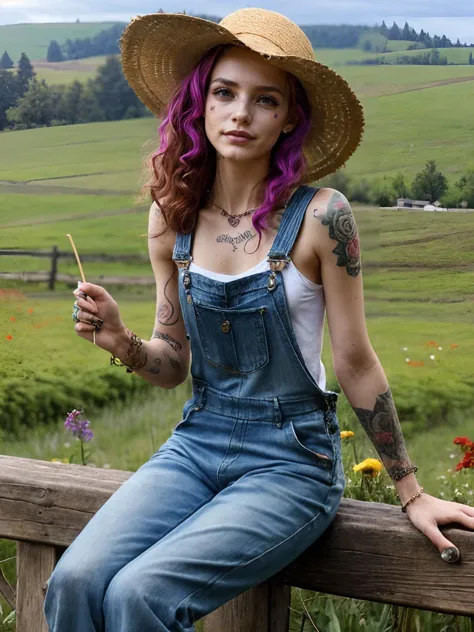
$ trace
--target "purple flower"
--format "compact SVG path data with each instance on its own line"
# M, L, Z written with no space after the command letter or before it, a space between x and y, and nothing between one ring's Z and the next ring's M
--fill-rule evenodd
M87 442L91 440L94 436L92 430L89 428L90 424L89 420L85 419L82 420L78 417L84 412L74 409L72 412L68 413L64 424L65 428L71 431L75 437L79 438L82 441Z

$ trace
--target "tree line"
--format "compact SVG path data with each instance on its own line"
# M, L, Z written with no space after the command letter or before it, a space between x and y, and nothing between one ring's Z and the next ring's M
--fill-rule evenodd
M346 65L448 65L448 60L446 56L441 54L438 49L433 49L430 51L414 55L400 55L396 57L388 57L382 56L358 60L347 60ZM472 53L469 54L469 63L472 63Z
M28 57L23 52L16 73L0 69L0 130L21 130L44 126L52 126L143 117L152 114L137 97L124 77L120 61L116 56L108 57L103 65L98 68L96 76L85 83L75 81L69 85L48 85L45 80L38 80Z
M354 178L347 175L342 169L321 181L321 185L332 187L340 191L352 201L367 204L372 204L383 207L396 206L398 198L406 198L423 201L433 204L438 201L444 208L474 208L474 168L468 168L455 183L450 185L446 177L438 168L435 160L429 160L423 170L416 174L410 184L401 172L392 177L369 181L364 178Z

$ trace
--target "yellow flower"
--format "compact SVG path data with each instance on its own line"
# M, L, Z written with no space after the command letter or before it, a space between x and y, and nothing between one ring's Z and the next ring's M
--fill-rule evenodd
M350 431L341 431L340 434L340 436L342 440L350 438L354 436L354 432Z
M357 464L353 468L353 472L362 472L365 476L369 477L374 478L378 475L383 468L383 464L379 460L372 458L368 458L363 461Z
M61 459L57 458L53 458L52 460L51 458L51 462L61 462Z

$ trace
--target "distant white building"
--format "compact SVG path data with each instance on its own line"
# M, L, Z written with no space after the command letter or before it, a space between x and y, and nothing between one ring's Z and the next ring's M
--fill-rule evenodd
M430 205L430 202L428 201L413 200L406 198L397 198L397 208L413 208L424 209L425 207Z

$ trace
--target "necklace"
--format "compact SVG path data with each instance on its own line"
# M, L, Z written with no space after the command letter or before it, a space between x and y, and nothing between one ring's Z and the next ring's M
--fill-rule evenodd
M213 205L221 210L221 215L226 216L228 220L228 223L233 227L237 227L240 222L240 218L249 215L257 209L251 209L239 214L233 215L229 214L225 209L214 203Z

